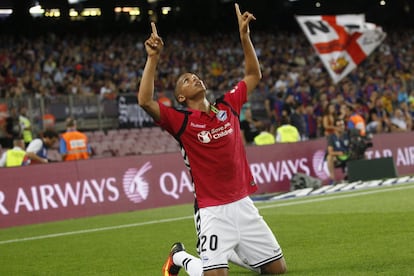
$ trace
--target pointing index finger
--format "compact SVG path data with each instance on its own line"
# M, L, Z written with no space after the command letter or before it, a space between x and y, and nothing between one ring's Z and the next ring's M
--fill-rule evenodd
M240 9L238 3L235 3L235 8L237 16L241 16L241 15Z
M156 26L154 22L151 22L152 33L156 35L157 37L158 35Z

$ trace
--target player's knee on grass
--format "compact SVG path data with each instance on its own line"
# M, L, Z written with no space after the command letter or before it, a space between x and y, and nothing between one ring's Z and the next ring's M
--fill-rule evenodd
M286 263L284 258L281 258L281 259L274 261L261 267L261 274L283 274L287 272L287 268Z

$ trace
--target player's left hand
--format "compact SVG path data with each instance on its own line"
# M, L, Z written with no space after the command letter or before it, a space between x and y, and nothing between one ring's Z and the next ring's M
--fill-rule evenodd
M236 2L235 4L235 8L237 17L238 18L239 30L241 34L245 33L249 33L249 24L251 20L256 20L256 19L252 13L246 11L242 14L240 10L239 6Z
M154 22L151 22L151 24L152 32L150 36L145 42L145 46L148 56L151 56L160 55L160 53L164 45L163 41L159 35L158 34L156 26Z

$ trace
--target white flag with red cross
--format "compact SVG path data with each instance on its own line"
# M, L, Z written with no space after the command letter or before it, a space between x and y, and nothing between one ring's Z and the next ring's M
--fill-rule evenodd
M365 14L347 14L345 15L328 15L306 16L296 16L296 19L310 42L318 54L334 83L338 83L379 46L386 37L386 33L378 26L372 23L365 22Z

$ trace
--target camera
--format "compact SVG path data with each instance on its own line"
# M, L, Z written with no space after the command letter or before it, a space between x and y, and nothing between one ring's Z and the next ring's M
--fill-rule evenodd
M365 151L369 148L373 146L372 138L372 134L368 134L365 136L360 135L359 130L353 129L349 131L349 159L347 160L355 160L364 159L365 155Z

